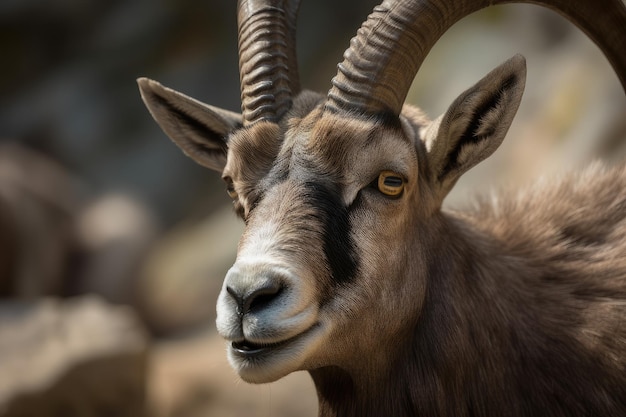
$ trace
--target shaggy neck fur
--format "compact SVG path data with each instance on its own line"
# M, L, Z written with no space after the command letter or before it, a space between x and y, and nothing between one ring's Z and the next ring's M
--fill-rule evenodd
M319 416L339 416L563 416L608 415L617 409L626 409L626 381L623 357L620 364L612 361L604 346L596 350L585 345L585 332L594 331L585 318L593 306L592 298L601 297L601 290L580 284L575 271L550 271L536 267L507 249L507 242L499 241L455 218L442 216L436 236L457 235L452 245L446 238L434 245L428 268L428 290L421 316L410 327L405 337L398 337L395 352L369 352L389 359L377 369L362 369L350 373L338 368L324 368L310 371L316 386L319 400Z

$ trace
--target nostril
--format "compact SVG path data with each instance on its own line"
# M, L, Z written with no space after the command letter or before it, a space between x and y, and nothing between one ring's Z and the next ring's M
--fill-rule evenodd
M242 316L251 311L257 311L261 310L271 303L281 292L283 288L282 284L277 280L272 280L265 283L247 294L241 294L245 291L239 291L230 286L226 286L226 291L237 302L237 314Z
M226 290L235 300L237 304L237 314L239 315L243 315L244 313L244 301L243 296L237 293L237 291L230 286L226 286Z
M244 314L250 311L257 310L261 310L266 307L269 303L277 297L281 291L282 287L279 282L267 282L266 284L256 289L245 298L243 306Z

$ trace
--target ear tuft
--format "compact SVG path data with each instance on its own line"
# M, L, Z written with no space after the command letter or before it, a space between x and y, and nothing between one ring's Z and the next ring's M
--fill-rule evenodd
M443 198L462 174L492 154L502 142L510 126L521 101L526 79L526 65L523 55L516 55L492 71L472 87L460 95L452 104L446 112L427 129L424 138L426 145L432 177L438 181L443 191Z
M242 119L240 114L221 109L208 105L169 88L163 86L158 82L145 78L137 79L142 99L155 120L163 130L183 151L187 155L199 164L214 170L221 172L226 164L227 141L229 133L241 126Z

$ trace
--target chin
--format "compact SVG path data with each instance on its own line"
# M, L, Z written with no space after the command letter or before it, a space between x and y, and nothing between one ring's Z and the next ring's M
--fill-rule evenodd
M304 332L288 340L270 344L230 343L228 347L228 359L231 365L245 382L258 384L273 382L293 372L305 369L303 365L317 349L322 339L321 326L313 326Z

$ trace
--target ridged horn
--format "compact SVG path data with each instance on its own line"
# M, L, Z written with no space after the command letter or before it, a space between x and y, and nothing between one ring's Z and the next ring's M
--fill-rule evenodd
M349 49L344 53L344 61L338 65L338 72L333 80L326 103L326 109L333 111L344 111L370 114L383 112L399 115L410 86L421 64L436 41L455 23L462 18L487 6L508 3L530 3L547 7L560 13L584 31L601 49L613 67L626 91L626 7L624 0L533 0L529 1L491 0L387 0L376 7L351 41Z
M296 19L299 1L279 0L238 0L239 60L243 124L248 125L260 120L276 121L291 107L292 97L300 91L295 44Z

